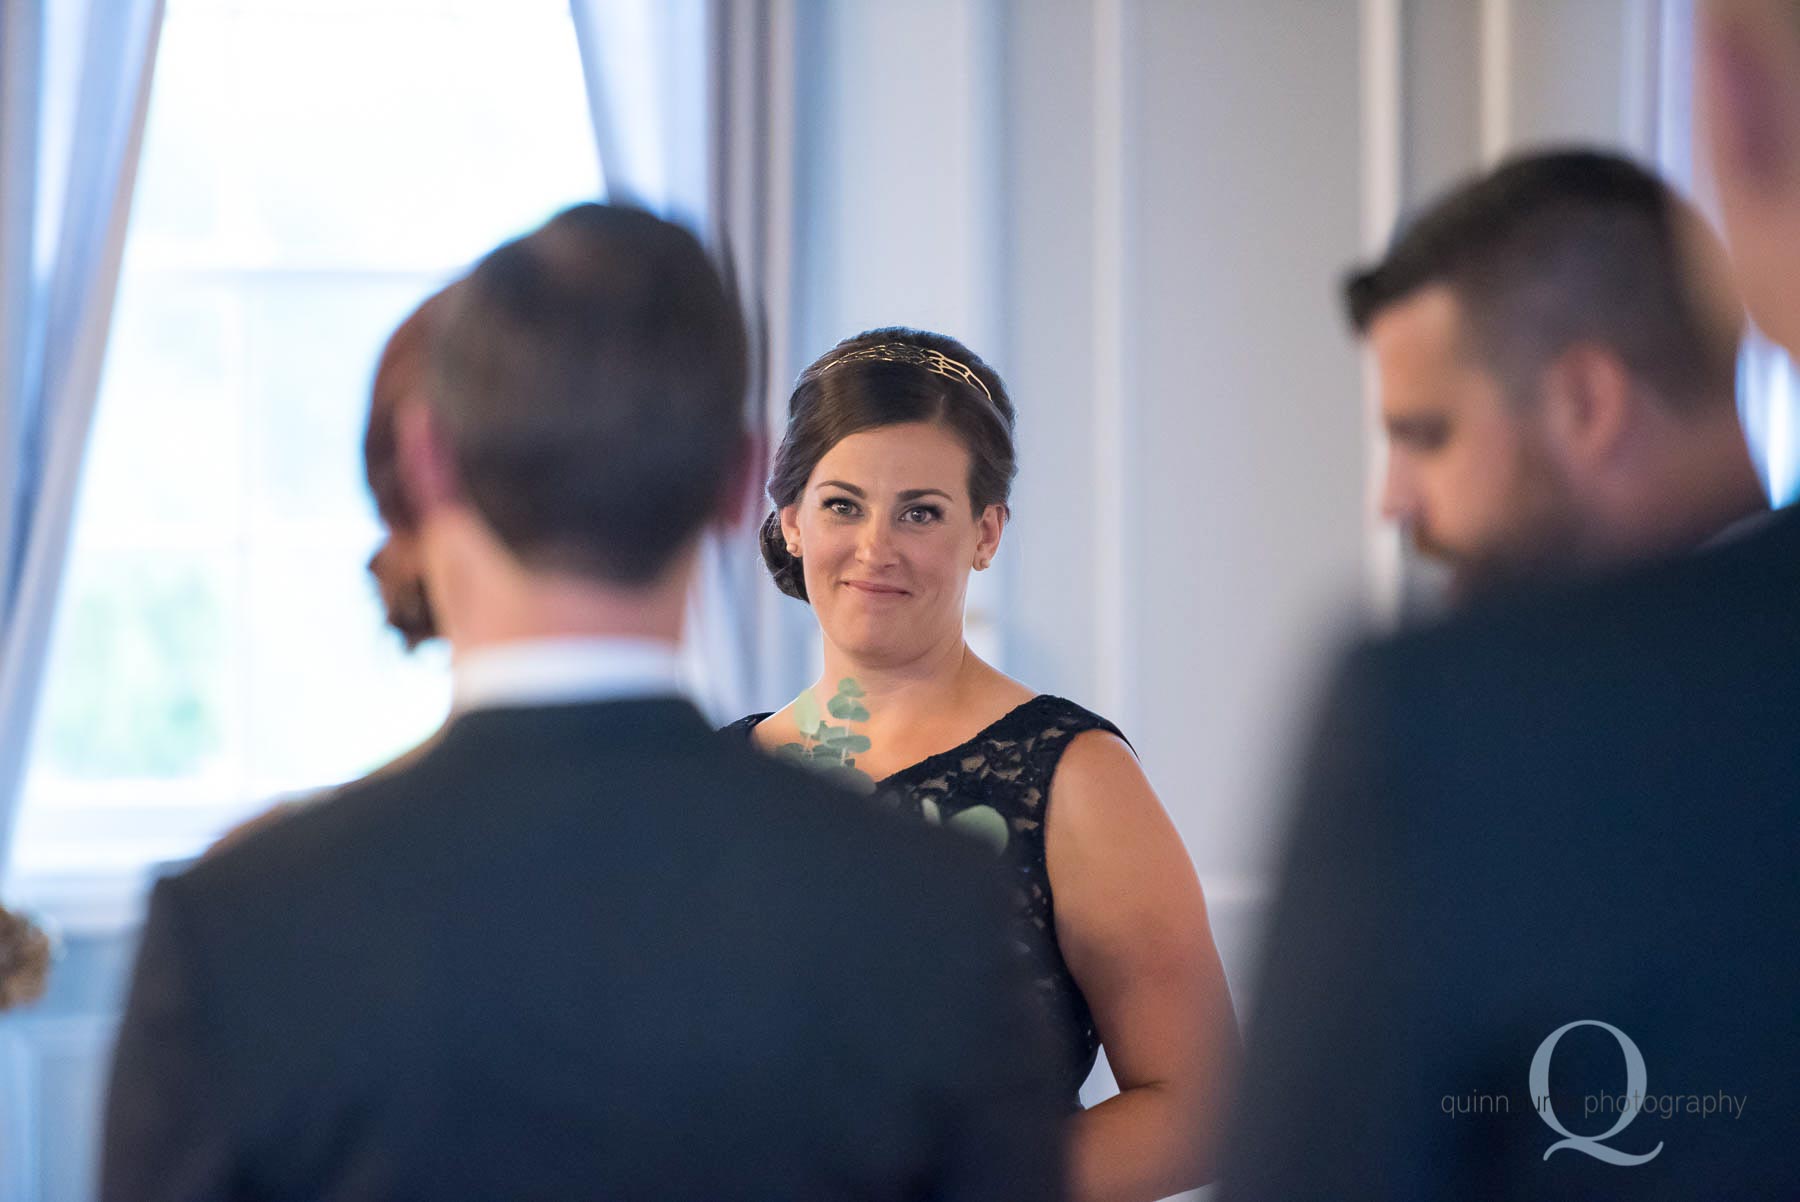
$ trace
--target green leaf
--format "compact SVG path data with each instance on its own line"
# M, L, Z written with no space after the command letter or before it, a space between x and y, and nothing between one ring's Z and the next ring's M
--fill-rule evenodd
M801 693L794 703L794 714L796 725L802 734L809 737L817 737L822 720L821 712L817 700L810 689Z
M845 697L858 698L865 696L865 692L854 678L843 678L838 685L838 694Z
M871 740L866 736L858 734L845 734L827 739L825 745L850 755L863 753L869 751L872 746Z
M993 807L982 805L969 808L951 817L945 825L949 829L956 831L990 847L997 854L1003 852L1009 842L1010 832L1005 819Z
M867 721L870 716L869 711L855 699L840 695L832 698L828 705L828 710L833 717L849 722Z
M799 743L789 743L780 746L776 749L776 753L779 757L795 761L801 761L807 759L807 748Z
M822 742L831 742L849 735L848 727L843 726L837 726L827 723L821 723L815 737Z
M806 758L811 762L817 764L832 764L841 763L843 759L843 752L837 748L821 743L807 749Z

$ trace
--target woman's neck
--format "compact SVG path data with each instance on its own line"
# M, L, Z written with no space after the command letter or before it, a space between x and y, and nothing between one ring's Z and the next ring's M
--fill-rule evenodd
M919 719L953 706L966 689L987 667L970 649L958 630L954 637L903 664L870 663L846 652L826 640L824 647L824 670L812 688L822 700L835 694L840 681L853 679L862 692L863 703L874 723L883 726L893 723L911 726Z

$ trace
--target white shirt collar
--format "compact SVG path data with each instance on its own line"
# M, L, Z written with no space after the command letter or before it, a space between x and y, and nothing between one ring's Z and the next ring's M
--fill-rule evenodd
M516 641L480 648L453 658L453 710L460 712L482 708L557 705L657 696L683 696L678 650L674 644L647 638L572 637Z

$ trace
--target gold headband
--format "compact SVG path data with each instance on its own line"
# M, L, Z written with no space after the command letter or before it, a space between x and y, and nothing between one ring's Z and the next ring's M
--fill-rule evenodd
M875 361L911 364L978 389L992 403L994 398L986 383L968 366L936 350L903 343L884 343L852 350L833 360L820 369L821 375L845 363L861 361Z

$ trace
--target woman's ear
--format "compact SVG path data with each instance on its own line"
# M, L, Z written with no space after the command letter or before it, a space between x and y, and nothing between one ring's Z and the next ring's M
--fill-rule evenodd
M799 505L795 503L782 507L778 512L778 518L788 553L798 559L803 553L797 517Z
M998 549L1009 512L1005 504L991 504L986 506L978 520L978 538L973 566L977 570L985 570L991 563Z

